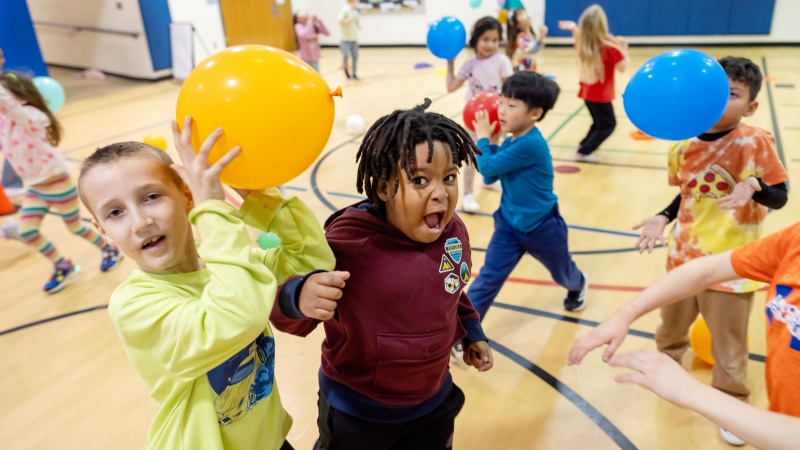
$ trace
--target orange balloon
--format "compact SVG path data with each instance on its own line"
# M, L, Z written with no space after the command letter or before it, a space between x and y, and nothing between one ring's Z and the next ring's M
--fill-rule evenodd
M245 45L228 48L208 58L195 67L183 84L178 98L176 115L178 124L182 127L186 116L191 116L194 121L192 139L196 152L213 130L220 126L224 132L211 152L209 159L212 163L236 146L242 146L242 154L222 172L221 182L237 188L255 190L281 185L301 174L315 161L326 145L333 125L334 111L333 95L340 95L341 90L332 94L324 79L310 66L295 56L282 50L260 45Z
M144 137L143 143L147 144L160 149L163 151L167 151L167 144L166 140L161 136L156 134L152 134Z

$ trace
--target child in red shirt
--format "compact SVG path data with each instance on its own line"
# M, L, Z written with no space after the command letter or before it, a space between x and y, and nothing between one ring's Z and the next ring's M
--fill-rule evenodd
M580 86L579 97L583 99L594 121L587 135L578 146L575 160L581 162L598 162L599 158L594 152L614 131L616 123L612 102L615 96L614 70L624 71L628 60L628 44L623 38L609 35L607 18L603 8L598 5L592 5L584 11L576 25L574 21L559 21L559 28L572 31L580 62Z

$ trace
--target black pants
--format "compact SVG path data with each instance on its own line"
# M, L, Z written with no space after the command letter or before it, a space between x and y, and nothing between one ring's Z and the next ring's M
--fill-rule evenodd
M280 450L295 450L293 446L287 441L285 441L282 446Z
M452 449L455 418L463 407L465 400L464 392L454 384L452 390L440 406L424 416L408 422L396 423L379 423L355 417L332 408L320 393L318 402L319 412L318 424L320 432L320 441L315 448L322 450L447 450Z
M616 121L613 108L612 103L600 103L584 101L591 115L593 122L587 135L580 144L578 152L584 155L588 155L595 151L613 132L616 126Z

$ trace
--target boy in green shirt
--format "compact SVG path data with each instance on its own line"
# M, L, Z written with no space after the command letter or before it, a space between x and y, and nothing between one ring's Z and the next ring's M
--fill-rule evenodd
M93 222L104 237L137 263L137 270L115 290L109 304L109 315L137 372L141 375L159 409L149 431L147 449L257 449L272 450L293 448L284 440L293 422L282 406L274 375L275 349L273 335L268 323L277 286L289 277L318 269L334 269L334 258L315 215L299 199L282 200L276 188L263 192L237 191L245 200L239 211L225 201L219 173L242 151L237 147L211 166L207 156L223 130L213 132L195 155L191 142L192 121L187 117L182 134L173 121L176 147L185 167L174 165L166 153L144 144L132 142L114 144L97 150L83 165L79 180L81 199L93 215ZM281 247L265 251L252 246L245 224L278 234L282 241ZM202 240L196 245L190 225L195 224Z

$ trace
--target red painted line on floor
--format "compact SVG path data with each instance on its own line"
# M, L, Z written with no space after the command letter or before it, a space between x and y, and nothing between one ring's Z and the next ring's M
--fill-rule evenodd
M642 292L646 287L630 286L609 285L595 284L590 284L589 289L631 292ZM522 278L510 277L506 280L512 283L516 283L534 285L552 287L560 287L558 284L552 281L538 280L528 279Z

